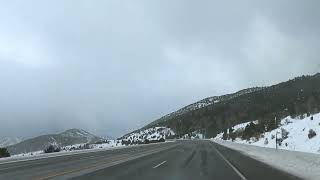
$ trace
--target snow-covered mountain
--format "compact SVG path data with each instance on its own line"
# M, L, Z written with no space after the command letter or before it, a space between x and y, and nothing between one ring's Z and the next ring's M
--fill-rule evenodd
M126 135L119 139L126 141L130 141L130 144L139 143L144 143L146 140L151 141L159 141L160 139L164 139L164 140L169 137L171 137L175 135L175 132L170 129L171 128L161 127L152 127L154 128L150 128L142 130Z
M86 143L94 142L98 139L102 139L101 138L94 135L84 130L80 129L70 129L68 130L67 130L59 134L61 137L70 138L85 138L87 142Z
M22 139L20 139L16 137L3 137L5 138L0 138L0 147L5 147L16 144L22 141L20 140Z
M61 147L67 146L70 145L88 143L92 143L103 140L103 138L98 137L86 131L79 129L70 129L58 134L54 134L44 135L29 139L23 141L17 144L9 146L8 147L10 154L17 154L29 152L39 151L44 149L48 146L51 145L55 145Z
M244 140L239 137L235 138L234 142L238 143L254 145L263 147L274 148L276 147L276 134L278 141L278 148L281 149L297 151L316 153L320 153L320 113L308 116L304 115L298 118L287 117L281 120L279 127L269 132L265 132L258 137L252 137L248 140ZM237 133L241 134L245 129L251 122L248 122L237 125L232 128L234 133ZM213 139L218 140L222 140L224 133L220 133ZM227 132L228 136L226 134L224 139L228 138L227 142L228 141L233 141L227 137L230 135L229 129ZM254 121L251 123L257 124L259 121Z

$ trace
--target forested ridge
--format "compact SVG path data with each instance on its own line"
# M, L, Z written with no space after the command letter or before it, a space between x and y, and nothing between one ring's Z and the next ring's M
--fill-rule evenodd
M208 104L200 108L196 108L186 111L179 110L181 113L172 113L163 117L144 127L145 128L160 126L168 127L174 130L178 137L196 131L200 132L206 135L206 138L213 137L218 133L223 131L237 124L255 120L259 121L255 131L259 132L271 130L275 128L275 117L279 120L285 117L290 116L295 117L304 114L312 114L320 111L320 73L310 76L302 76L273 86L256 88L250 88L248 93L242 93L231 98L225 98L221 99L215 103ZM225 95L219 97L231 97L231 95Z

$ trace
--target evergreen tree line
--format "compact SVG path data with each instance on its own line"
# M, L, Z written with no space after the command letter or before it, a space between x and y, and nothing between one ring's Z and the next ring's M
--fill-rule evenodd
M9 157L10 157L10 153L8 152L7 148L0 148L0 158Z
M244 138L267 131L275 130L275 118L279 121L288 116L296 118L304 114L312 115L311 114L320 112L320 73L313 76L303 76L272 86L263 88L263 89L252 93L241 95L230 100L224 101L196 110L185 113L157 123L155 126L165 126L171 128L176 131L177 135L181 137L186 134L189 134L195 131L200 131L204 133L206 137L215 137L218 133L226 131L231 127L238 124L250 121L259 120L258 125L250 125L249 131L244 134Z

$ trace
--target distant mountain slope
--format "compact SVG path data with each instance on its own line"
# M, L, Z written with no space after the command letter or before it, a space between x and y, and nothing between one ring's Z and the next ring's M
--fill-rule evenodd
M60 147L65 146L83 143L93 143L102 140L102 138L96 136L90 133L83 130L77 129L71 129L58 134L52 134L39 136L34 138L28 139L17 144L10 146L7 147L11 155L12 154L17 154L21 153L37 151L45 149L48 146L52 144Z
M153 125L161 122L189 112L193 111L212 105L226 101L227 101L240 96L243 95L258 91L263 89L265 87L256 87L254 88L250 88L239 91L235 93L219 96L214 96L206 98L195 103L189 105L167 115L166 115L155 121L146 126L146 127L153 126Z
M273 124L275 116L280 119L290 116L294 117L306 113L315 113L320 112L320 73L312 76L303 76L295 78L291 80L268 87L246 89L233 94L211 97L205 99L185 107L177 111L163 117L149 124L141 129L139 130L155 127L168 127L175 131L176 135L180 137L193 132L199 132L203 134L207 137L215 137L220 132L228 128L238 124L256 120L260 120L260 124L271 129L274 128Z
M16 137L3 137L5 138L0 138L0 147L5 147L16 144L22 141L20 140L22 139L20 139Z

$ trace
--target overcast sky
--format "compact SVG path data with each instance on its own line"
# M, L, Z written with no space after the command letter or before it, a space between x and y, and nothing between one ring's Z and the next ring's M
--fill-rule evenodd
M233 1L195 0L98 0L94 1L88 0L47 0L11 1L0 0L0 137L7 136L29 137L49 133L54 133L70 128L82 128L98 135L110 135L116 137L142 126L164 115L205 97L234 92L247 87L271 85L304 74L314 74L320 70L320 10L320 1L316 0L303 1L299 0Z

